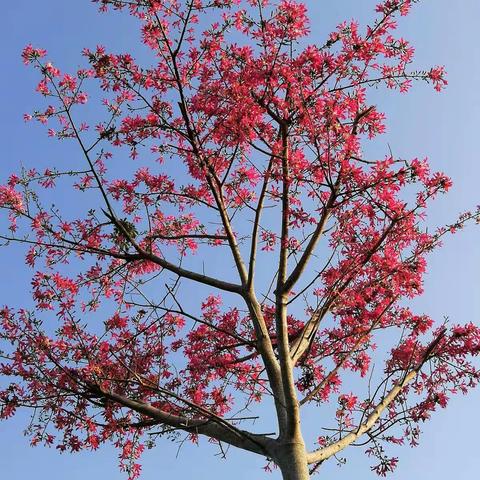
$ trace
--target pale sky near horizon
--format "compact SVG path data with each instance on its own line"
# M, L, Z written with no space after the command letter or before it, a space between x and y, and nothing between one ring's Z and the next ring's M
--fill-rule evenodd
M387 112L388 133L377 140L379 146L408 158L428 156L434 168L443 170L453 178L454 186L450 194L436 202L429 217L432 224L447 223L460 212L480 204L480 163L478 157L480 94L480 44L477 34L480 5L479 0L423 0L413 8L412 14L400 21L399 32L417 48L415 66L420 69L439 64L447 68L449 84L447 90L439 94L423 84L416 84L407 96L392 93L375 97L379 107ZM21 117L41 102L34 92L36 75L21 64L20 51L28 43L43 47L61 68L72 69L82 63L80 52L84 46L94 47L98 43L128 51L131 44L138 43L138 32L125 15L98 15L95 5L86 0L17 0L3 4L3 27L0 35L4 50L0 89L2 101L0 183L21 164L32 166L50 156L55 159L57 144L47 139L44 130L35 125L25 125ZM480 389L465 396L454 398L446 409L435 413L431 421L424 425L420 446L414 449L403 447L390 450L400 459L398 470L388 478L402 480L420 477L424 480L469 480L477 477L479 458L476 432L480 427ZM440 320L447 315L453 322L480 321L479 271L480 263L480 226L471 228L447 240L445 246L431 257L423 297L415 301L416 309ZM29 420L25 414L6 422L0 422L0 475L7 480L49 480L97 478L120 480L127 477L118 470L117 450L103 447L98 451L59 455L54 449L32 448L21 432ZM157 480L168 477L208 480L226 477L231 480L280 479L278 472L269 476L260 469L265 463L251 454L232 450L226 461L215 457L216 450L203 439L198 447L186 444L176 455L178 446L165 439L159 441L157 447L144 455L142 480ZM373 17L374 0L307 0L312 22L312 42L319 41L343 19L357 18L363 25ZM0 304L21 305L29 287L29 273L24 266L21 249L0 249ZM338 468L334 460L323 466L319 478L367 480L377 478L369 469L370 462L361 449L350 449L343 454L349 462Z

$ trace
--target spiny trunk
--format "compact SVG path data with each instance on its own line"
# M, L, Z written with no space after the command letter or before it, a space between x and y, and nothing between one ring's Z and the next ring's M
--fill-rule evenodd
M310 478L306 455L305 447L303 441L282 445L276 456L276 461L282 473L283 480L309 480Z

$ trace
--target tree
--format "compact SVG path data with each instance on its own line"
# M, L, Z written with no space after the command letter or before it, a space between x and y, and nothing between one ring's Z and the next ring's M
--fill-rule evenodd
M121 465L133 479L139 475L138 457L153 436L186 434L194 442L199 435L261 455L280 468L285 479L306 479L325 461L351 444L364 444L378 463L373 467L381 476L394 468L397 460L384 453L385 443L418 443L419 426L438 406L445 407L451 394L475 386L479 373L469 359L480 351L479 329L473 325L436 325L428 316L414 314L405 301L421 294L427 254L440 245L442 237L479 218L479 212L466 212L448 226L429 234L423 222L428 201L449 188L451 181L442 173L431 173L426 161L398 159L389 154L380 160L365 158L361 144L383 132L385 118L368 100L368 89L385 86L407 92L413 80L425 80L439 90L446 84L441 66L422 72L409 72L413 51L407 41L393 37L396 15L407 15L412 1L388 0L377 6L377 21L363 32L355 23L342 23L322 46L304 46L309 24L305 5L293 1L100 0L100 9L126 9L141 21L143 42L152 50L152 65L139 66L130 54L109 54L103 47L83 52L90 66L69 76L46 60L46 51L27 46L22 58L41 72L37 89L46 99L47 107L27 117L49 125L50 137L78 142L83 161L38 172L32 168L12 177L0 190L0 206L9 213L10 229L3 240L30 245L25 260L35 271L32 280L35 310L5 308L1 311L3 348L0 372L13 380L0 391L1 418L11 417L19 407L32 407L33 417L29 428L33 443L43 442L71 452L113 441L121 450ZM318 433L317 446L304 445L299 410L309 404L319 408L332 404L334 428ZM249 423L259 402L271 403L275 414L274 435L259 433ZM106 114L91 125L78 119L87 100L86 85L101 85L90 96L102 101ZM78 207L49 206L50 192L52 188ZM353 392L348 379L353 374L364 380L365 387ZM140 166L130 166L123 157L126 149ZM212 268L219 257L225 265ZM375 353L376 340L383 346Z

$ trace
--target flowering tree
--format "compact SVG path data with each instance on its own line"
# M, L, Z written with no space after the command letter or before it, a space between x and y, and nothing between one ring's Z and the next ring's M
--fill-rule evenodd
M480 330L472 324L457 326L437 325L427 316L413 313L405 301L421 294L427 254L440 245L443 236L480 217L479 212L466 212L450 225L428 234L424 220L427 203L452 185L446 175L430 172L427 161L394 158L368 159L361 144L384 131L385 116L368 99L369 88L381 86L406 92L414 80L424 80L440 91L446 84L442 66L419 72L409 71L413 50L406 40L394 37L395 16L408 14L412 0L385 0L377 6L376 22L364 30L355 23L342 23L322 44L306 45L309 28L306 5L290 0L95 0L102 10L126 10L140 21L143 41L153 53L150 67L139 65L130 54L111 54L103 47L83 51L89 66L73 74L64 73L46 59L46 51L27 45L22 60L37 69L41 78L36 90L47 100L44 108L24 117L47 125L50 137L76 142L83 161L41 170L24 170L0 187L0 207L8 213L9 225L2 239L27 245L26 262L34 271L32 278L33 310L4 307L0 312L2 345L0 374L9 380L0 389L0 418L10 418L20 406L33 411L29 430L33 445L42 442L64 451L95 449L108 440L120 448L121 466L132 479L139 476L138 456L160 436L186 435L192 442L204 435L221 448L231 445L262 456L288 480L307 479L325 461L351 445L365 445L380 476L393 469L398 459L387 457L386 443L417 445L420 424L439 406L445 407L450 395L475 386L480 373L470 361L480 350ZM318 429L316 445L305 445L300 410L308 404L332 413L330 429ZM251 430L257 403L272 403L272 435ZM82 106L90 97L101 99L104 116L90 125L82 120ZM49 205L50 190L68 198L69 208ZM89 85L101 87L86 93Z

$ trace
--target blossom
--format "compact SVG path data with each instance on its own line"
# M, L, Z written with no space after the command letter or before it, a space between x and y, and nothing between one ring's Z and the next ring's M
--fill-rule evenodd
M22 53L22 57L23 61L26 65L38 59L45 57L47 53L44 49L35 48L30 44L23 49Z

